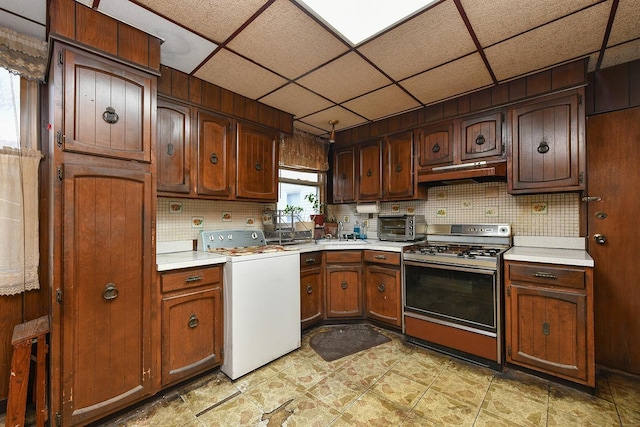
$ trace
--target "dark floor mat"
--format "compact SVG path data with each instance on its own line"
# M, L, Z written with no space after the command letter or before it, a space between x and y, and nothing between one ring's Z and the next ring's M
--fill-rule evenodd
M326 361L330 362L372 347L391 341L388 337L384 336L368 325L346 325L333 328L330 331L318 333L310 339L310 346Z

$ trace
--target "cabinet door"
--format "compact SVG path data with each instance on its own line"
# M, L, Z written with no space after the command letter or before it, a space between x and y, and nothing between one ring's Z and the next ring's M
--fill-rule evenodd
M334 191L333 198L334 203L349 203L355 201L355 164L354 147L348 147L348 148L337 150L334 154L333 190Z
M367 317L387 323L394 326L401 326L401 282L400 269L373 265L367 265L365 272L366 305Z
M506 325L507 361L553 374L559 374L569 379L574 378L586 382L588 378L587 313L587 301L586 293L578 292L567 292L557 289L549 289L511 284L506 306Z
M265 201L277 201L278 167L278 151L277 136L270 131L251 125L238 123L237 128L237 185L236 196L240 198Z
M464 119L460 121L461 137L461 161L470 161L498 159L502 159L505 154L502 137L502 131L503 113L500 111L489 114L485 114Z
M362 299L361 266L330 266L326 268L327 280L327 318L353 317L358 317L363 315Z
M581 94L575 93L525 104L510 111L510 117L512 141L511 152L509 156L510 166L509 193L533 193L584 190L582 174L585 155L583 144L584 112L580 102Z
M365 201L374 201L382 199L382 141L374 142L360 145L358 150L359 158L358 200Z
M323 295L322 268L307 268L300 271L300 284L301 306L301 328L304 329L322 320L324 316L323 303Z
M139 400L151 392L150 301L151 278L154 271L152 238L153 218L151 173L131 170L124 161L121 169L65 164L63 186L64 231L63 240L64 258L62 288L61 318L53 322L61 324L61 366L62 414L65 425L83 424Z
M182 193L190 193L191 144L190 139L191 116L189 107L163 100L158 100L157 115L157 192Z
M152 117L152 102L155 91L155 79L144 73L93 55L83 53L71 48L64 48L64 138L60 137L60 142L65 150L102 156L147 162L151 161Z
M162 386L178 381L222 363L222 310L221 287L195 292L162 298Z
M428 168L434 165L448 164L453 162L454 129L453 122L446 122L416 129L414 133L417 142L418 166L421 168Z
M217 196L221 198L229 198L232 194L231 178L235 161L232 152L232 141L230 135L231 123L227 118L203 112L198 112L198 168L197 191L199 195L212 196Z
M413 152L413 141L411 132L404 133L387 137L385 141L384 152L384 190L383 195L385 200L404 199L413 197L415 193L415 179L413 163L414 159Z

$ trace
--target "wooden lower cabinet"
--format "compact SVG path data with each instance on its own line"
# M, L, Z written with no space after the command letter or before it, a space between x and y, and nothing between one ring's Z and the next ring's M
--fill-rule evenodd
M162 293L161 308L161 382L162 387L172 384L218 365L222 364L223 337L222 266L215 266L206 268L177 270L159 275Z
M592 268L511 261L505 261L505 333L508 362L595 388L594 327Z
M324 303L323 299L324 291L322 260L322 252L301 253L300 260L300 286L301 308L301 328L304 329L321 321L324 317Z
M331 251L325 253L326 289L326 318L360 317L364 315L362 284L362 251Z
M373 319L390 325L396 327L400 327L402 318L401 297L402 284L400 266L400 254L366 250L364 255L365 263L365 284L366 314L367 318Z

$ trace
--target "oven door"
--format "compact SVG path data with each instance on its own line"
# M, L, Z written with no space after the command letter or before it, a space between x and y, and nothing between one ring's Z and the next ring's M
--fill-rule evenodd
M480 331L487 335L497 335L498 317L498 283L497 270L474 268L450 265L433 264L426 262L404 261L405 293L405 312L411 312L434 320L438 323L446 324L462 329Z

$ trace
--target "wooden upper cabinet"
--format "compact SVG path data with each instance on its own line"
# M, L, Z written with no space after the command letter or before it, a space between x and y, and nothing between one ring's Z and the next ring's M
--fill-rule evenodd
M276 133L254 125L238 123L237 128L237 179L236 198L243 199L269 201L277 201L278 177L278 141Z
M557 94L519 105L511 109L509 113L512 140L511 151L508 157L509 165L509 193L528 193L576 191L585 189L583 174L585 162L584 131L584 109L582 103L584 89L579 89L569 93Z
M333 203L348 203L355 202L355 148L353 146L339 149L334 152L333 189Z
M374 201L382 199L382 140L360 144L358 151L359 161L358 194L357 199L363 201Z
M191 121L190 107L159 99L157 110L157 192L184 193L190 193L191 158L190 119Z
M419 128L414 130L414 135L416 142L416 149L418 157L418 166L420 169L429 168L435 165L441 165L453 163L454 126L452 122L445 122Z
M68 47L57 49L58 62L64 69L64 132L56 136L58 143L64 150L101 156L146 162L151 162L152 118L152 108L154 108L155 78L133 68L114 63L106 59Z
M478 115L460 120L461 154L461 161L472 161L480 159L485 160L492 158L499 160L504 158L506 154L504 147L502 135L503 111L493 112L493 113Z
M383 180L384 184L383 197L386 200L403 199L412 198L416 192L414 168L414 147L413 143L412 132L406 132L389 136L385 139L384 150L384 165Z
M232 139L230 135L231 131L231 122L227 118L204 112L198 112L198 146L197 157L198 166L197 195L216 196L223 198L231 197L233 193L232 182L234 164Z

